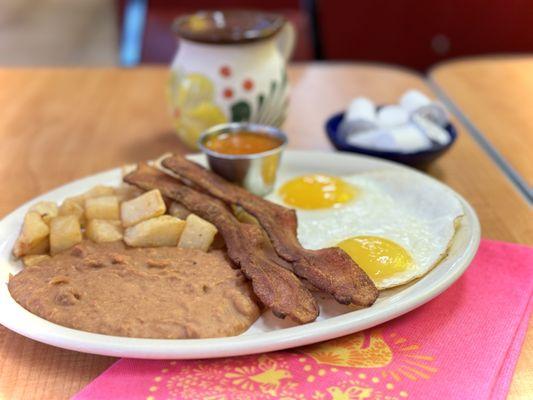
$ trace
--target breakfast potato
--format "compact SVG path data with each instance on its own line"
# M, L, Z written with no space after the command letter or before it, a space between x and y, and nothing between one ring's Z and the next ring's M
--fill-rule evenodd
M85 201L85 216L87 220L97 219L112 220L118 220L120 217L119 204L117 196L102 196L104 197L87 198Z
M145 192L135 186L125 183L124 183L115 189L115 194L120 202L128 201L141 195Z
M121 219L124 227L130 227L151 218L160 216L164 214L166 210L166 206L162 196L159 190L155 189L145 193L131 200L123 202L121 205Z
M185 227L178 243L178 247L183 248L189 248L201 250L205 252L209 249L217 232L217 228L212 224L194 214L190 214L187 218Z
M52 255L54 255L75 245L82 241L82 234L80 224L78 218L73 215L68 215L66 216L59 216L51 220L50 227L50 251Z
M123 238L123 232L122 225L120 220L111 220L92 219L88 223L85 233L88 239L89 239L96 243L109 242L120 240Z
M169 209L169 214L175 217L182 219L186 219L191 213L189 210L179 203L173 201L170 206Z
M85 201L88 199L100 197L111 196L115 195L115 188L107 186L102 185L98 185L85 192L79 195L67 198L64 202L68 201L77 203L79 206L84 207L85 205Z
M94 198L108 196L113 196L115 193L115 188L113 187L101 185L98 185L85 192L79 197L81 197L85 200L90 198Z
M45 223L49 224L50 220L58 215L58 207L56 203L49 201L42 201L33 205L28 211L34 211L40 214L42 218Z
M49 237L50 229L38 212L32 211L27 213L24 219L21 232L13 248L13 254L17 257L21 257L27 255L43 254L49 249Z
M83 204L79 202L77 198L66 198L60 206L58 212L58 216L66 216L71 215L75 216L78 220L81 226L85 226L86 221L85 220L85 210Z
M163 215L158 217L146 220L126 229L124 235L124 242L128 245L134 247L149 247L176 246L184 229L186 222L177 218L167 215Z
M74 196L66 198L65 198L62 204L68 203L73 204L75 204L82 208L84 208L85 198L83 195L76 195L78 196Z
M49 255L45 254L42 254L38 255L28 255L23 257L22 260L24 266L27 267L31 267L51 258Z

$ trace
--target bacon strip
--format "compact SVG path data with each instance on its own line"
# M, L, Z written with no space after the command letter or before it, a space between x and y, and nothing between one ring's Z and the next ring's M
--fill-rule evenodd
M239 206L255 217L266 232L275 250L280 257L291 263L294 273L318 288L333 295L339 303L367 307L374 303L378 295L378 290L367 275L342 249L334 247L317 250L309 250L302 247L297 238L297 219L295 211L273 203L253 194L242 188L227 181L196 163L190 161L183 157L174 155L164 159L161 163L180 177L185 183L193 185L228 204Z
M221 201L184 185L174 178L156 169L141 163L137 170L124 177L124 181L146 190L159 189L163 195L180 203L192 212L214 224L222 235L226 243L229 258L241 269L247 278L251 281L254 292L265 306L269 307L277 317L283 318L287 316L298 323L306 323L315 320L318 315L318 306L312 295L292 272L275 263L268 251L268 241L264 236L262 230L257 226L239 222L228 207Z

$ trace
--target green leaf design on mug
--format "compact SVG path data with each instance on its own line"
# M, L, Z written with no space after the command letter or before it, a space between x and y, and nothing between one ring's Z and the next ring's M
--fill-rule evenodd
M257 97L258 107L257 107L259 111L262 109L264 103L265 97L263 94L259 94Z
M272 81L271 84L270 89L270 93L272 96L275 92L277 87L277 85L276 81Z
M285 69L283 69L282 72L282 76L281 87L284 88L286 87L287 83L287 74Z
M250 120L251 112L251 108L248 102L244 101L240 101L235 103L231 106L231 109L232 121L237 122L245 121L249 121Z

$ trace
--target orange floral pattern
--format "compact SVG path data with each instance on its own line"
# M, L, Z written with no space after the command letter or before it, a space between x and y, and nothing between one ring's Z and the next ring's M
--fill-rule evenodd
M399 400L409 397L401 382L429 379L438 370L432 365L433 357L420 352L419 346L394 333L386 333L378 328L298 349L293 352L281 352L257 356L249 356L216 360L202 360L187 362L171 361L167 368L162 369L160 379L148 388L146 400L169 399L206 399L265 400L272 399L295 400L303 399L324 400L361 400L365 399L388 400Z

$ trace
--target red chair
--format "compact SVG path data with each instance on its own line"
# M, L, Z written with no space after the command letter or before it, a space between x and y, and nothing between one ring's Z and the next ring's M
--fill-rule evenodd
M393 1L389 0L316 0L316 12L321 58L377 61L400 64L413 68L424 70L434 63L453 57L500 52L533 52L533 3L529 0L446 0L442 1L406 0Z

